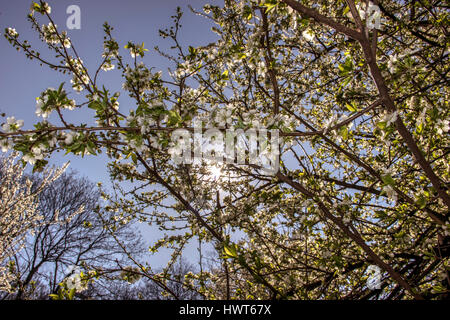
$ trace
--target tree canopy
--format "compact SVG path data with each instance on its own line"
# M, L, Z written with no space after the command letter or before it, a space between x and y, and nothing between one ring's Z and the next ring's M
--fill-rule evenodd
M448 9L443 1L398 1L226 0L220 5L205 5L202 11L190 10L214 23L218 41L198 47L180 45L179 30L183 12L178 8L173 18L173 27L159 31L160 35L173 43L173 51L160 53L173 63L172 73L166 75L140 62L147 50L144 44L115 40L113 27L105 23L102 62L94 72L88 71L66 32L59 30L51 19L51 7L43 2L33 3L28 20L55 57L48 61L12 28L5 29L5 38L29 58L69 75L70 83L47 89L37 98L36 113L44 119L34 125L34 129L23 129L23 122L12 117L7 118L0 133L0 143L5 151L11 148L22 153L22 160L41 170L53 152L60 150L77 155L106 153L111 161L107 165L119 192L114 196L102 194L109 201L108 209L121 219L155 224L167 234L150 249L155 252L164 246L173 249L174 262L190 240L211 245L215 248L214 262L207 267L200 258L200 271L185 275L184 286L197 289L207 299L371 299L438 299L448 297L450 286L448 258L450 252L449 193L448 19ZM279 134L279 170L269 175L258 163L214 163L209 160L178 164L171 156L178 151L171 135L177 128L192 132L200 122L202 128L276 130ZM117 72L123 79L122 92L112 92L101 83L102 72ZM83 123L73 123L69 111L76 108L91 109L92 118ZM379 286L372 290L366 282L374 265L381 273ZM120 93L134 99L134 107L119 107ZM71 90L82 93L80 102L69 98ZM58 114L59 124L46 121L50 113ZM129 182L133 188L120 188L120 182Z

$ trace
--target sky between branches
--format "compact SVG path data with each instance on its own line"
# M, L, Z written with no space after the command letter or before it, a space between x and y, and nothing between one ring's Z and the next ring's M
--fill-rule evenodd
M121 54L131 62L129 51L123 48L128 41L139 43L145 42L145 46L149 51L142 60L148 67L154 67L154 71L163 71L163 78L168 78L168 67L173 67L166 58L160 56L153 48L157 46L167 53L171 45L170 41L160 38L158 30L170 27L172 22L170 16L175 14L176 7L180 6L184 13L180 38L182 44L196 46L208 44L217 38L211 31L207 20L190 12L188 4L198 10L208 2L201 0L169 0L165 1L153 0L149 1L137 0L124 1L120 0L69 0L47 1L52 9L52 16L60 31L66 30L78 53L90 72L95 72L102 60L101 55L103 51L103 31L102 24L106 21L114 28L113 35L119 43ZM25 121L24 129L32 129L32 125L38 118L35 113L37 96L49 87L57 88L62 82L66 83L65 88L70 92L69 97L79 103L85 100L83 91L79 94L72 90L70 84L71 77L52 70L46 66L40 66L36 60L30 60L21 52L17 52L2 35L6 27L15 28L22 39L28 40L32 46L50 61L57 61L45 44L41 42L26 17L29 12L31 0L22 0L12 1L0 0L0 72L0 112ZM48 163L60 166L70 160L70 167L94 182L102 182L105 187L111 187L106 166L108 159L105 155L80 157L58 153L51 156ZM113 92L122 91L121 71L115 70L100 73L100 83ZM81 10L81 30L67 30L66 21L69 16L65 11L69 5L78 5ZM73 123L91 123L93 118L91 114L87 114L87 107L80 110L69 111ZM131 99L123 91L119 99L121 112L136 107ZM161 235L157 232L145 232L145 238L150 241L156 241ZM55 114L47 120L57 123ZM196 247L187 251L196 254ZM164 265L163 261L156 264ZM0 122L4 122L4 117Z

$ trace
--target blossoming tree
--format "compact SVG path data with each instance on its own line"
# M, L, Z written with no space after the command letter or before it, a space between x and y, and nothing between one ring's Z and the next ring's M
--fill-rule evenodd
M161 53L173 62L175 69L168 80L139 61L146 51L144 44L125 43L131 57L122 56L119 49L124 46L113 38L113 29L106 22L103 61L94 73L88 72L67 34L57 29L44 2L34 3L28 18L41 38L56 55L55 61L47 61L11 28L4 33L9 42L29 57L71 76L72 90L84 93L83 101L71 101L63 84L57 89L47 89L37 100L37 114L45 118L31 130L23 130L21 122L9 117L0 134L2 147L22 151L23 159L39 169L46 165L46 160L56 149L79 155L106 152L110 158L109 168L113 180L134 182L137 186L120 199L111 199L110 207L123 219L139 219L158 226L168 234L150 249L156 251L163 246L174 248L174 259L192 239L213 244L217 252L217 265L186 277L184 285L195 287L208 298L348 298L420 299L445 297L449 290L448 262L450 231L449 221L448 108L448 14L442 1L401 1L225 0L222 6L205 5L202 12L192 11L216 24L212 29L218 36L218 41L204 46L183 48L178 41L181 11L174 16L174 27L159 33L174 42L175 54ZM192 129L194 121L201 121L204 127L277 129L280 133L280 168L275 175L267 175L256 164L222 165L219 174L212 175L209 163L177 164L171 160L172 143L169 134L177 128ZM122 90L135 101L135 108L125 111L119 110L119 92L112 93L100 84L101 71L121 72L124 81ZM92 108L97 126L71 123L69 109ZM367 284L368 272L374 265L380 270L379 285L374 291ZM50 112L59 115L59 125L45 121ZM40 27L37 13L48 21Z
M82 207L76 208L64 219L58 220L58 216L46 222L38 210L39 202L37 197L64 172L66 166L56 170L47 170L44 175L41 181L33 186L31 179L25 177L24 168L21 163L16 161L16 157L13 155L8 158L4 157L0 158L0 238L0 290L5 291L12 290L11 283L15 279L11 270L14 266L10 264L13 256L23 248L27 237L34 232L40 227L51 224L64 223L82 211Z

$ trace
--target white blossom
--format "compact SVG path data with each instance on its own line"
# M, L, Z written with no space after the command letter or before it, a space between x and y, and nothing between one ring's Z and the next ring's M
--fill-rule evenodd
M398 59L397 55L394 54L389 56L388 65L387 65L390 72L393 73L395 72L396 64L398 60Z
M23 156L22 159L26 162L32 165L34 165L36 163L36 159L33 155L29 154L27 154Z
M38 117L41 117L45 119L48 118L48 117L51 112L51 110L49 110L43 111L42 108L45 104L44 100L38 97L37 99L36 97L36 110L35 112Z
M63 40L63 46L66 48L70 48L71 46L71 44L70 39L67 38Z
M438 134L442 134L446 133L450 131L450 120L444 119L438 119L437 124L436 123L438 130L437 128L437 132Z
M11 150L12 146L11 142L7 139L4 139L0 140L0 145L2 152L7 152L10 148Z
M102 65L101 69L105 71L109 71L114 69L115 67L115 65L110 62L106 62Z
M303 38L308 41L312 41L315 37L315 35L313 31L309 29L308 29L302 32L302 34Z
M387 185L383 187L383 192L385 192L388 198L394 201L398 200L397 199L397 194L395 190L389 185Z
M73 132L64 132L63 135L64 139L65 138L64 142L67 146L68 145L72 144L75 137L76 137L77 133Z
M8 35L14 38L17 38L18 36L18 34L15 28L7 28L7 31Z
M47 14L51 14L51 8L47 2L43 2L42 8Z
M381 120L381 122L386 122L386 123L388 126L396 121L398 116L398 111L396 111L392 113L385 113Z
M324 123L324 133L326 134L330 128L334 126L336 123L338 118L336 114L333 114L333 116L327 119Z
M76 103L75 100L71 99L68 104L67 104L63 106L65 109L72 110L76 107Z
M5 133L8 133L16 131L22 129L20 128L24 125L24 121L22 120L16 120L14 116L6 118L8 119L6 123L2 125L2 128Z

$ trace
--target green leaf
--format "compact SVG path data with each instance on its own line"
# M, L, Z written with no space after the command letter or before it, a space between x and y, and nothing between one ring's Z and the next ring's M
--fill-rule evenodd
M346 87L351 80L353 79L351 78L353 77L349 76L348 77L347 76L341 84L342 87Z
M133 162L133 163L137 164L137 156L134 152L130 152L126 157L126 159L130 158L131 156L131 158Z
M137 164L137 156L134 152L133 154L132 152L131 157L134 164Z
M338 64L339 74L342 76L344 76L351 72L353 69L353 62L351 58L349 57L347 57L344 63L339 65Z
M74 288L72 289L71 289L68 295L68 298L69 300L73 300L75 292L76 292L76 289Z
M169 110L168 113L169 117L168 122L168 126L173 126L181 122L181 117L178 113L177 111L173 110Z
M60 95L63 87L64 86L64 82L62 83L61 84L58 89L57 91L58 95Z
M345 105L347 109L351 112L356 112L357 110L355 106L353 104L355 103L351 102L353 103L351 104L346 103L346 105Z
M427 200L422 196L416 201L416 205L418 205L420 209L424 209L425 208L427 204Z
M377 127L381 129L381 130L385 130L387 126L387 122L381 121L377 123Z
M247 19L248 20L250 20L252 17L252 11L250 6L246 5L243 10L243 17Z
M60 298L58 294L50 294L49 297L53 300L60 300Z
M221 78L223 80L229 80L229 72L230 71L226 70L222 73Z
M383 219L387 217L387 213L385 211L381 210L376 210L375 213L376 217L380 219Z
M166 111L163 105L156 105L158 106L154 106L150 109L149 109L148 113L152 115L157 117L161 115L162 114L166 113Z
M307 27L310 23L310 21L308 17L305 17L301 18L299 22L300 22L300 24L303 28Z
M344 140L347 140L348 138L348 127L346 126L342 126L340 129L340 134Z
M97 155L95 149L96 148L95 144L91 141L89 141L86 146L89 153L93 155Z
M44 168L48 163L48 161L46 160L37 160L33 168L33 171L31 172L35 173L38 172L42 172Z
M225 245L224 248L224 257L227 258L236 258L238 257L237 252L236 246L234 244L230 246Z
M266 13L270 13L272 11L276 8L278 4L277 1L269 0L271 1L266 1L266 3L264 3L264 5L266 8Z
M417 133L419 133L419 134L423 132L423 126L424 128L423 123L420 123L417 127Z
M350 10L349 6L346 6L346 7L343 12L343 15L346 15Z
M98 101L93 101L88 104L88 108L90 108L96 110L102 110L103 108L103 104Z
M391 186L395 185L395 181L391 176L391 175L387 174L389 175L382 176L382 180L386 185L390 185Z
M195 56L197 52L197 49L191 46L187 47L189 48L189 52L191 56Z

